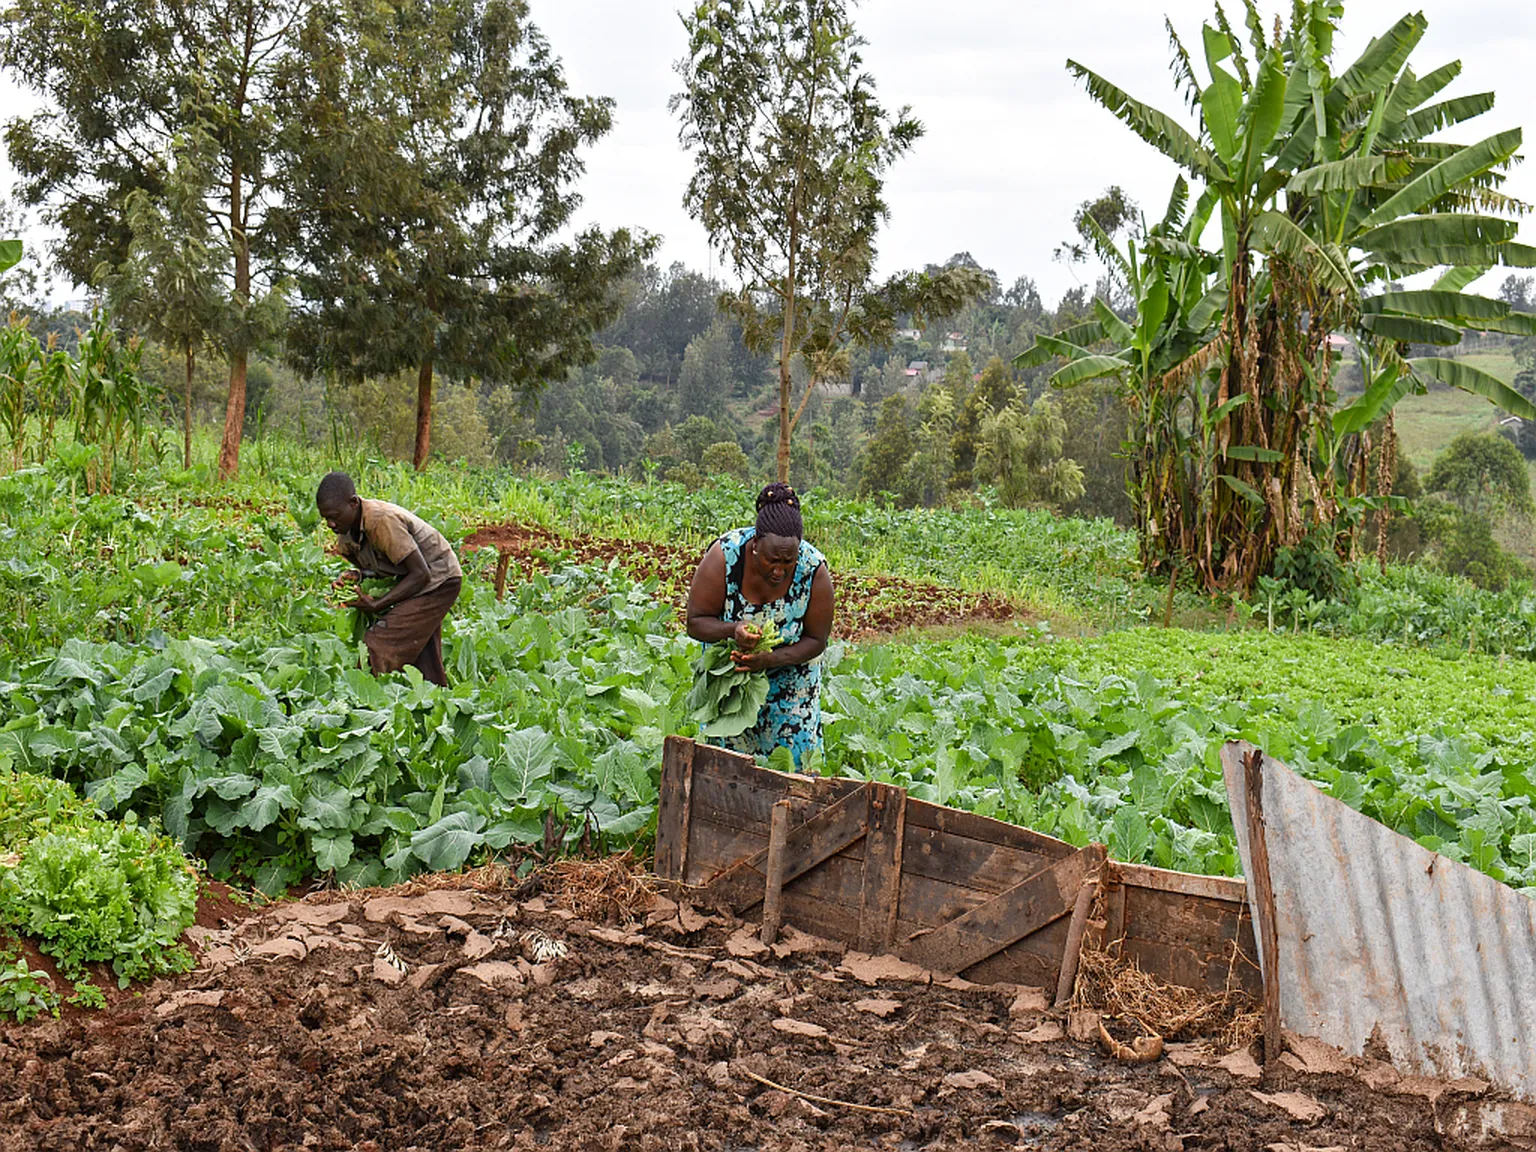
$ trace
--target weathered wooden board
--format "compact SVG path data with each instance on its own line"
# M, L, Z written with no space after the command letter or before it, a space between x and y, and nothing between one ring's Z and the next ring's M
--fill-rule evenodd
M1093 845L1027 876L1003 892L915 940L903 952L907 959L930 968L960 973L1069 914L1081 883L1105 860L1102 846Z
M664 758L656 858L657 874L705 889L721 904L742 912L763 900L769 830L775 803L787 800L790 814L780 908L783 923L869 951L890 951L934 969L959 973L979 983L1014 982L1054 988L1066 943L1067 921L1083 878L1100 876L1099 920L1089 932L1090 944L1119 951L1161 979L1200 989L1259 988L1244 882L1105 862L1101 846L1083 850L1017 826L909 798L902 788L847 779L822 779L761 770L749 757L669 737Z
M784 858L782 862L782 883L787 884L864 837L868 829L868 795L861 789L811 815L793 821L784 845ZM764 898L765 862L769 859L770 848L766 847L732 865L711 879L708 884L711 894L724 902L737 914ZM780 800L787 812L792 801Z
M1245 882L1234 878L1198 876L1143 866L1112 863L1106 868L1106 902L1110 908L1104 944L1169 982L1202 990L1220 991L1237 986L1257 998L1263 991Z

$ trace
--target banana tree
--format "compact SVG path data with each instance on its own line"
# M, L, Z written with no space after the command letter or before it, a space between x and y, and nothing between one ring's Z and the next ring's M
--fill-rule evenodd
M1210 334L1223 309L1225 290L1212 280L1220 259L1198 250L1195 242L1210 220L1215 200L1206 196L1190 210L1188 182L1178 177L1163 219L1149 229L1143 223L1144 241L1129 240L1122 251L1089 215L1082 222L1085 239L1121 281L1134 307L1134 323L1120 317L1101 298L1094 301L1095 317L1056 334L1039 336L1034 346L1014 359L1016 369L1032 368L1060 356L1066 363L1050 377L1051 387L1066 388L1091 379L1113 378L1130 414L1125 455L1128 461L1127 484L1137 523L1143 563L1153 569L1190 546L1185 518L1165 516L1163 509L1180 506L1187 493L1209 489L1213 415L1204 409L1202 394L1184 387L1188 377L1203 370L1216 350Z
M1169 545L1196 567L1207 584L1245 592L1272 566L1276 552L1318 530L1338 535L1339 498L1368 483L1366 428L1389 415L1395 401L1435 379L1475 392L1512 412L1525 415L1531 405L1495 378L1445 357L1406 357L1409 343L1456 343L1467 325L1520 332L1528 322L1463 289L1494 264L1536 266L1536 250L1516 242L1513 217L1525 208L1497 190L1521 142L1518 129L1464 147L1425 138L1488 110L1490 94L1430 103L1461 70L1452 63L1420 79L1406 63L1427 27L1422 15L1405 16L1340 74L1332 71L1333 39L1344 5L1331 0L1296 3L1289 28L1277 21L1272 36L1252 0L1244 4L1251 56L1219 5L1201 33L1207 83L1198 78L1192 57L1170 25L1174 70L1198 126L1193 132L1074 61L1067 64L1095 99L1194 178L1220 232L1220 254L1205 252L1200 230L1166 242L1171 258L1201 266L1215 256L1223 309L1204 333L1202 370L1180 378L1193 406L1213 419L1213 480L1168 494L1146 523L1169 525ZM1327 337L1340 330L1353 336L1368 374L1365 397L1341 410L1332 378L1337 363ZM1379 291L1405 276L1444 268L1434 287L1421 292ZM1166 322L1154 293L1138 303L1138 327ZM1084 379L1094 372L1084 355L1049 346L1079 363L1070 377Z

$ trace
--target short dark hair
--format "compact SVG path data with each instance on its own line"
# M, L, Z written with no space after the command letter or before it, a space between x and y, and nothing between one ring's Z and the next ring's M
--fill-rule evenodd
M771 535L802 540L804 536L803 522L800 510L800 498L788 483L776 482L763 487L756 500L756 531L759 536Z
M316 506L325 505L333 507L349 502L356 494L355 484L348 474L336 470L326 474L321 480L316 493Z

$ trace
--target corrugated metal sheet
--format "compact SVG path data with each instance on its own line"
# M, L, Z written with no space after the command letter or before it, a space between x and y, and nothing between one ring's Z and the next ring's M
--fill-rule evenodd
M1325 1040L1357 1056L1376 1038L1398 1067L1444 1077L1478 1075L1503 1086L1524 1100L1536 1100L1536 902L1484 875L1433 853L1333 799L1276 761L1265 757L1263 806L1277 915L1281 1017L1286 1028ZM1222 753L1225 778L1245 870L1249 865L1241 755L1252 746L1229 743Z

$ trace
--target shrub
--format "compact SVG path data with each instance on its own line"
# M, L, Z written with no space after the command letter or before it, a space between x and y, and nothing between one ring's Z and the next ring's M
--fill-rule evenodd
M734 441L722 441L713 444L705 449L700 462L700 469L708 477L728 476L746 484L750 478L750 463L739 444Z
M1486 517L1470 514L1460 514L1457 519L1454 529L1441 544L1439 556L1441 567L1450 574L1464 576L1480 588L1491 591L1502 591L1513 579L1529 574L1519 560L1501 548L1494 538L1490 521Z
M1316 600L1348 602L1355 591L1356 581L1353 573L1339 557L1324 533L1313 532L1296 544L1278 549L1274 565L1274 578L1287 587L1303 589Z

